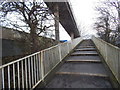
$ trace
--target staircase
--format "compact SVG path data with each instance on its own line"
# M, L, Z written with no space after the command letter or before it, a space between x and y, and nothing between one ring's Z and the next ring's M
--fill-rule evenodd
M65 62L59 69L55 74L54 78L52 78L50 82L47 84L45 88L112 88L112 86L109 80L109 77L107 72L103 64L102 63L100 58L92 41L90 40L83 40L77 47L74 51L69 57L65 59Z

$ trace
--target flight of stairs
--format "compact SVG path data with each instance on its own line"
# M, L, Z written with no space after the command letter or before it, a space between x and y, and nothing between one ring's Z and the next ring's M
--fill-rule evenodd
M72 54L65 60L65 62L59 69L56 73L53 79L47 84L45 88L112 88L111 84L109 80L109 77L105 68L101 61L99 56L93 43L91 40L84 40L83 42L79 44Z

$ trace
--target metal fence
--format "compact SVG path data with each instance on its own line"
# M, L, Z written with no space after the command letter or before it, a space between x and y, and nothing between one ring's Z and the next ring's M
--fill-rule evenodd
M57 45L52 47L33 54L20 59L14 61L4 65L0 66L0 71L1 77L0 77L2 84L2 88L0 89L9 88L34 88L42 81L44 81L44 79L58 64L62 61L64 57L68 55L73 48L82 41L82 38L78 38L71 41L60 44Z
M108 43L100 39L93 36L92 39L98 49L103 57L105 61L111 70L114 75L120 84L120 48L119 48Z

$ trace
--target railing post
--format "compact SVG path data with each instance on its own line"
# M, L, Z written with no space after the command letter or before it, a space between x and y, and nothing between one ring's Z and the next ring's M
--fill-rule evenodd
M43 83L44 81L44 66L43 62L44 58L44 51L41 51L41 75Z
M118 78L120 84L120 51L118 54ZM120 89L120 86L119 87Z
M0 90L2 90L2 69L0 69ZM0 60L1 61L1 57ZM0 63L1 64L1 62ZM0 66L1 66L1 65L0 65Z
M61 52L61 44L59 44L59 53L60 61L62 61Z
M2 90L2 69L0 69L0 90Z
M68 54L70 52L69 49L69 43L68 41L67 45L68 49L67 47L68 50Z
M0 29L0 39L1 37L0 42L0 67L2 64L2 27L0 27L1 31ZM0 90L2 89L2 69L0 69Z
M107 44L105 44L105 60L107 63L108 65L107 58L108 58L107 55L108 51L107 53Z

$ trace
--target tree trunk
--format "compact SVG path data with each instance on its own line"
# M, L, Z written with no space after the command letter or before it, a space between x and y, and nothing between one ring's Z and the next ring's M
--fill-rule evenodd
M60 38L59 40L59 8L58 4L55 4L54 10L55 20L55 38L59 43Z
M105 22L106 30L105 35L105 39L108 43L109 41L109 37L110 39L109 35L110 31L109 30L109 21L108 23L109 19L107 15L106 17Z
M36 29L35 28L31 28L30 33L30 43L31 41L30 45L31 49L31 53L37 52L39 50L38 47L38 37L36 33Z

